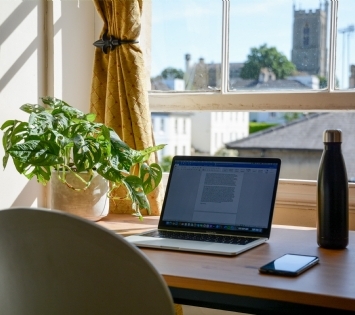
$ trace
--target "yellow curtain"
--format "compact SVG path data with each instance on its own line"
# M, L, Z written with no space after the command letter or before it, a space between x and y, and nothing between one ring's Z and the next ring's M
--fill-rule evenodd
M96 113L98 122L104 123L115 130L118 134L130 147L140 150L154 145L148 99L143 55L138 43L131 42L138 39L140 32L143 0L93 0L96 8L104 23L103 29L100 37L110 38L111 36L122 41L129 41L112 49L105 47L105 53L101 48L96 48L95 53L91 97L91 112ZM162 187L161 185L147 197L150 202L152 214L156 215L160 214L162 199ZM110 202L110 212L117 213L132 213L131 201ZM157 158L152 155L150 163L155 162Z
M96 48L94 62L91 98L91 112L96 113L98 121L112 127L125 142L134 149L143 149L154 144L146 83L144 63L142 52L137 44L131 43L125 43L113 49L107 49L105 54L103 50ZM121 40L130 41L137 40L140 33L143 0L93 0L96 8L104 23L100 38L106 35L107 39L111 36ZM152 214L160 214L162 199L162 187L161 185L148 196L150 202ZM109 211L127 213L132 211L130 202L116 204L111 202ZM181 305L175 304L175 314L180 315L184 314ZM151 162L156 161L156 156L152 156Z

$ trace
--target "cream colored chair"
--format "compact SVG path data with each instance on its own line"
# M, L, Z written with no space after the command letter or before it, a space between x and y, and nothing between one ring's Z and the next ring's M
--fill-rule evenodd
M174 308L170 292L163 279L142 252L127 242L121 237L93 223L66 213L41 209L21 208L0 210L0 315L51 315L55 314L68 315L92 314L99 315L119 314L126 315L135 314L139 315L150 314L165 315L174 314Z

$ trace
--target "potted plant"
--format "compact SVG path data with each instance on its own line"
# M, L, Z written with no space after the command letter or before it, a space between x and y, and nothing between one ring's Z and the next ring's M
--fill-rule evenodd
M134 150L121 140L115 131L101 123L95 122L95 114L86 114L63 101L53 97L41 97L43 105L35 104L24 104L19 108L29 114L29 120L25 122L17 120L6 120L0 128L4 133L2 141L5 153L2 165L6 168L10 155L18 172L24 175L29 179L36 177L39 183L46 185L52 176L56 176L64 185L75 191L85 191L91 184L96 173L100 175L110 183L107 193L108 198L115 199L115 190L124 186L126 193L123 199L131 199L133 213L142 218L140 209L146 209L150 214L150 206L146 195L154 190L160 182L162 177L162 170L159 164L155 163L148 165L147 161L151 153L161 149L166 145L159 145L140 150ZM83 186L79 188L67 181L69 175L74 176Z

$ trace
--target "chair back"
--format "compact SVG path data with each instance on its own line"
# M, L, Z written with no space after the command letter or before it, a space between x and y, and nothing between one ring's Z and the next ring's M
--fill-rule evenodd
M142 252L118 235L94 223L67 213L51 210L28 208L13 208L0 211L0 314L7 315L73 314L77 315L120 314L128 315L155 314L174 314L173 302L168 288L162 277Z

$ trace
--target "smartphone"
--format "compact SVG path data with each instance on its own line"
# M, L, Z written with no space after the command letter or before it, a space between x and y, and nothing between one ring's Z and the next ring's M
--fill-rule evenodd
M296 254L286 254L274 260L259 268L259 272L264 273L279 275L290 276L297 276L308 269L317 264L319 260L317 256L302 255Z

